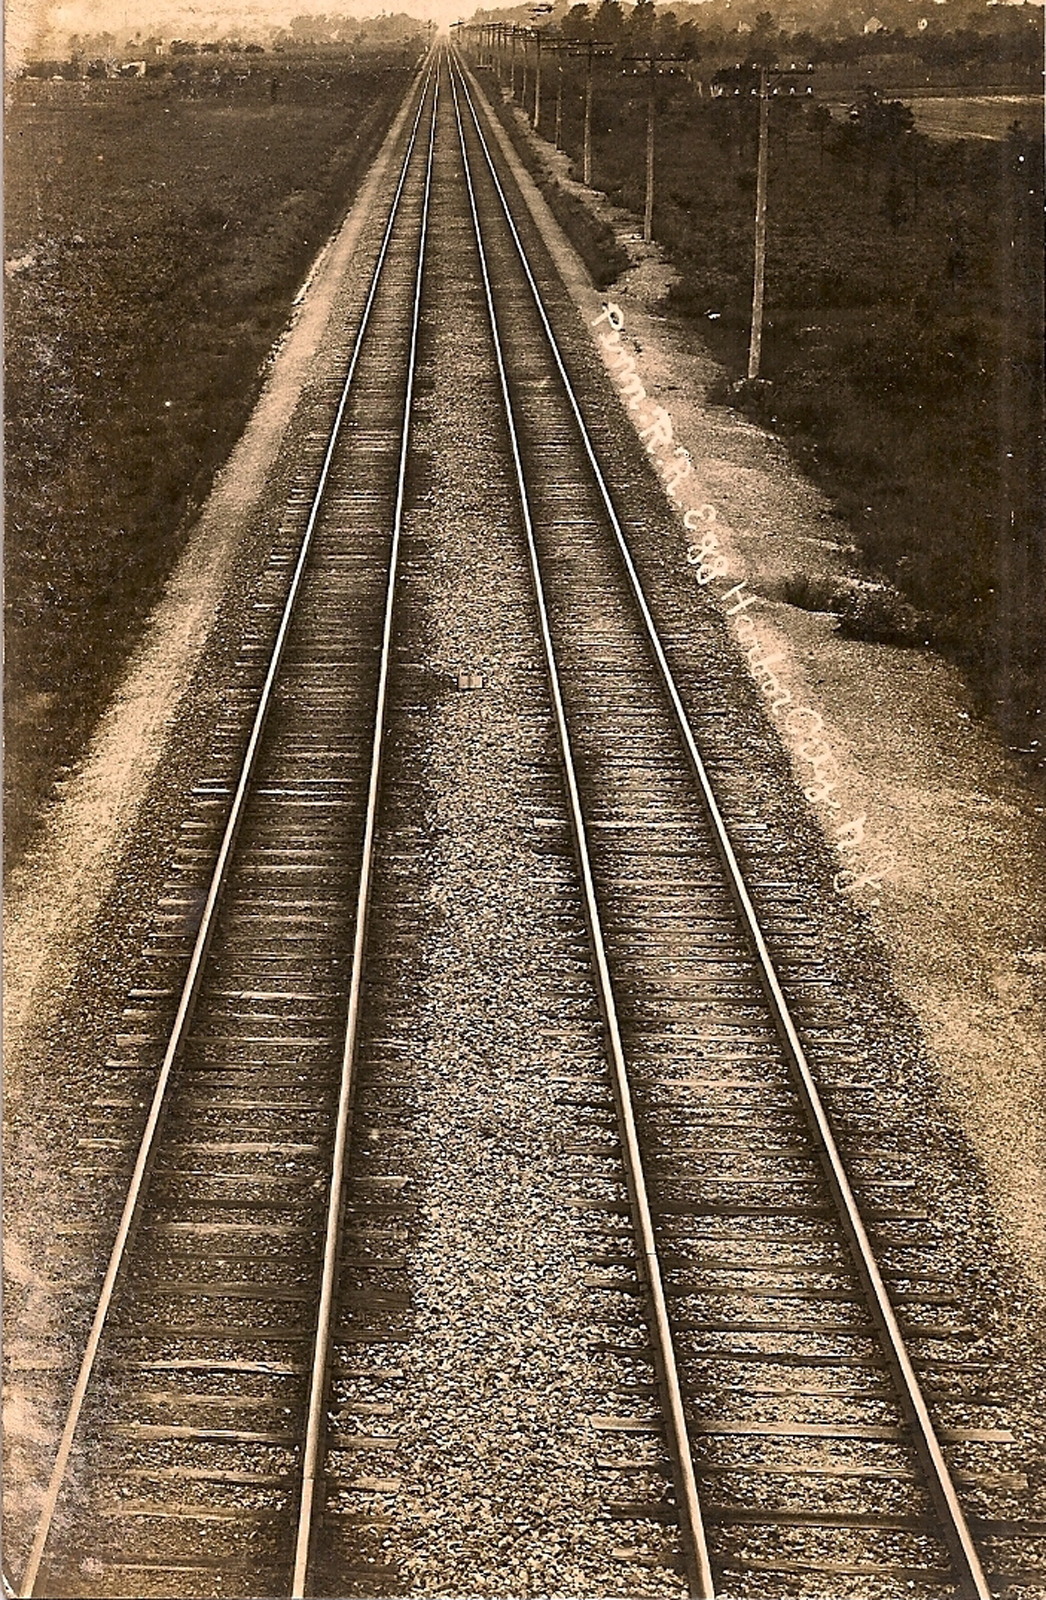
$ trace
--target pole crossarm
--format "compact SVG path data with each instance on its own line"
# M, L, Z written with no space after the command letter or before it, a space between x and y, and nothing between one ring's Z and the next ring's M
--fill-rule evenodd
M663 64L685 64L692 58L681 56L670 56L651 53L632 56L622 56L618 58L623 62L642 62L651 67Z
M805 95L813 95L813 87L809 81L815 70L814 65L810 63L803 67L793 64L787 68L781 65L765 66L755 62L745 62L731 68L721 67L710 77L713 89L718 88L721 93L732 86L732 98L747 94L753 99L760 94L761 74L765 74L770 98L779 98L781 87L791 80L790 95L794 94L796 85L801 79L806 82Z

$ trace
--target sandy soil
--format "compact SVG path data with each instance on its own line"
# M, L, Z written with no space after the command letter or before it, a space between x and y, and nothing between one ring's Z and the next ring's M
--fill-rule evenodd
M802 611L779 600L785 578L797 572L863 581L853 562L846 526L791 460L781 442L730 410L706 403L705 387L722 372L692 329L666 314L664 300L674 272L656 247L642 242L639 220L571 180L568 160L535 134L517 111L518 138L526 138L551 175L614 227L633 264L606 293L598 293L506 138L502 143L580 311L616 377L624 369L608 337L607 303L620 311L620 346L631 355L647 401L622 413L642 430L661 406L671 422L671 444L659 451L663 467L685 450L692 470L677 486L681 563L712 526L727 570L705 588L719 600L751 658L766 665L756 677L768 698L791 695L777 717L798 777L806 785L825 833L840 852L840 891L860 896L887 951L898 990L917 1015L954 1107L985 1169L999 1221L1039 1296L1046 1287L1046 806L977 716L959 673L934 653L843 639L831 615Z

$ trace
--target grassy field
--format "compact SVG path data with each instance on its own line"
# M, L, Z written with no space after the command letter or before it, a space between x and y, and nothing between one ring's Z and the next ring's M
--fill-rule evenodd
M400 48L387 58L284 57L274 66L227 74L202 65L158 80L45 82L25 78L10 86L6 126L6 484L5 851L9 865L23 849L44 795L76 758L184 543L191 515L242 429L259 387L261 368L314 253L344 211L411 80Z
M1024 133L1000 141L933 141L915 131L870 134L796 103L774 106L771 124L763 383L726 386L713 398L740 406L787 438L804 467L833 497L869 569L893 580L909 604L900 616L846 616L840 625L875 638L930 638L963 667L982 706L1026 759L1042 768L1046 731L1046 547L1044 542L1042 144ZM681 271L674 306L700 328L736 380L745 375L752 286L757 101L699 96L680 78L664 78L657 89L655 234ZM607 64L598 72L593 121L593 184L636 213L643 211L646 84L632 69ZM583 90L581 65L568 59L564 91L563 144L580 168Z
M1005 141L1015 120L1030 134L1042 125L1043 101L1027 95L953 95L913 94L909 99L916 130L936 139L960 139L969 138ZM842 118L857 95L852 92L847 98L829 102L836 117ZM884 89L883 94L893 97L893 91Z

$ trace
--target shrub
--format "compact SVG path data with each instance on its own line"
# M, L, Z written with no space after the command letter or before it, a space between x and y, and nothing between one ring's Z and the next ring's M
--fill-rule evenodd
M794 572L785 578L781 591L781 598L788 604L808 612L842 614L845 610L848 599L848 586L836 578L804 572Z
M870 583L852 587L840 598L838 632L845 637L887 644L911 647L930 644L934 628L931 621L902 598L891 585Z

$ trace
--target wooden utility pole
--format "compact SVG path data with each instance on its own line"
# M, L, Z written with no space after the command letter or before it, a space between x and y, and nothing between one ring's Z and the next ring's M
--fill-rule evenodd
M652 241L655 173L655 92L656 77L660 64L681 62L683 57L659 56L651 53L646 55L622 58L627 61L646 62L648 72L647 95L645 196L643 238L646 243Z
M652 238L654 187L654 97L655 65L654 58L650 57L648 68L648 84L646 146L646 186L643 237L645 242L650 242Z
M561 51L557 50L557 84L554 143L557 150L562 149L562 102L563 80L563 69Z
M768 88L766 67L760 68L759 104L759 137L757 167L755 232L755 260L751 330L747 376L749 380L758 378L760 364L764 295L766 239L766 212L768 157Z
M535 130L539 129L541 97L541 30L535 30L537 60L536 64L534 112L532 124Z
M587 51L583 153L583 181L586 186L591 186L592 169L591 154L591 137L593 78L593 44L589 40Z
M514 24L511 31L510 73L511 98L515 101L516 85L516 37L517 31Z

